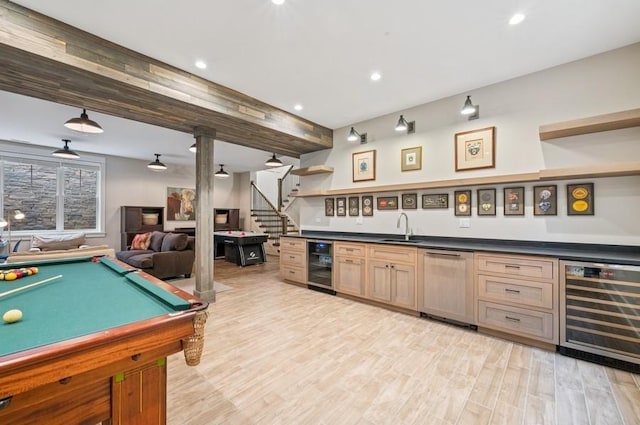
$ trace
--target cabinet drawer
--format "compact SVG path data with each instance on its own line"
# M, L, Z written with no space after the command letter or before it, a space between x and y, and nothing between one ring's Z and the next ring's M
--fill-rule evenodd
M358 244L344 243L340 242L334 244L334 255L337 256L362 257L364 257L366 253L365 244Z
M373 244L368 246L368 257L372 259L393 262L406 263L415 264L417 257L417 248L410 248L387 245L379 245Z
M306 269L299 267L289 266L285 265L281 265L280 272L282 279L303 283L307 283L306 274Z
M510 304L514 303L532 307L551 309L554 307L553 292L553 285L550 283L520 280L511 278L482 275L478 275L478 297L499 302L506 302Z
M477 268L478 272L488 272L504 274L514 276L553 280L557 278L557 260L546 258L537 259L528 257L502 256L494 255L476 254Z
M281 251L280 256L280 260L281 264L294 265L292 266L304 267L306 259L305 253L297 251Z
M281 253L283 250L292 251L290 250L301 251L306 251L306 239L294 238L284 238L283 236L280 240Z
M532 338L558 344L557 335L554 335L554 320L552 314L483 301L478 301L478 326L482 326L530 338Z

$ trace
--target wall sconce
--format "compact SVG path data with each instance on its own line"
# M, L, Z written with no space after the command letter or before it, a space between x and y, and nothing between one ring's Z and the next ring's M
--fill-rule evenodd
M160 158L161 154L154 154L156 157L156 159L148 164L147 167L152 170L155 171L163 171L167 169L167 166L163 163L159 161L159 156Z
M367 135L366 133L360 134L360 133L356 131L354 127L351 127L347 140L350 142L355 142L359 140L361 144L363 144L367 143Z
M266 166L271 167L276 167L283 166L283 165L282 161L277 158L275 153L273 153L273 156L268 159L265 163Z
M462 116L463 115L467 115L468 116L468 120L471 120L479 118L479 105L473 105L469 96L468 95L461 111Z
M68 139L61 139L64 143L64 147L53 152L52 155L56 157L67 159L76 159L80 158L80 156L69 148L67 144L71 141Z
M226 172L223 168L223 164L220 164L220 170L216 171L214 175L216 177L223 178L227 178L229 177L229 173Z
M64 126L68 128L79 132L86 133L98 134L103 132L102 127L98 123L94 121L89 119L85 109L83 109L82 115L78 118L72 118L65 122Z
M408 122L403 116L404 115L400 115L400 117L395 127L395 131L401 132L406 130L407 134L411 134L415 132L415 121Z
M189 151L193 153L196 153L197 151L196 143L194 143L189 147Z
M8 219L0 218L0 228L8 227L8 246L7 255L10 255L12 248L11 230L11 226L12 220L21 220L25 218L25 214L18 210L14 210L12 214L11 213L6 217Z

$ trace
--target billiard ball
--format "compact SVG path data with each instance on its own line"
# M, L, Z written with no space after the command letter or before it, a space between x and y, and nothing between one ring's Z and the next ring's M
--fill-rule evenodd
M3 317L3 321L6 323L12 323L20 321L22 319L23 315L22 311L17 309L13 309L4 313Z

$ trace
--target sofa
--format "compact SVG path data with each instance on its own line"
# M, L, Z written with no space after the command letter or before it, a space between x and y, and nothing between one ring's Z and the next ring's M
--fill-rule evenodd
M63 234L32 235L30 243L30 248L24 251L12 252L5 260L6 263L16 263L21 262L80 257L91 256L115 256L115 251L107 245L100 245L94 246L86 244L86 238L84 233L67 233Z
M154 231L135 236L128 250L116 252L116 258L124 263L148 273L160 279L164 279L183 276L189 279L191 275L195 259L195 238L183 233Z

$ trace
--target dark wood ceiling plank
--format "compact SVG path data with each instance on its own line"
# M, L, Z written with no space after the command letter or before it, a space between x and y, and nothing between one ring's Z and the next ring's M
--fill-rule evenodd
M192 134L195 127L202 126L214 128L219 139L232 143L298 158L302 154L333 147L332 131L234 90L211 82L30 10L6 0L0 1L0 89L104 113Z

